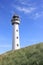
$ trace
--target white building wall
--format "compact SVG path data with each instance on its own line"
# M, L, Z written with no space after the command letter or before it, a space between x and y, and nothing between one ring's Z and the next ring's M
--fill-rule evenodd
M13 35L12 46L12 50L20 49L20 45L19 36L19 24L14 24L13 27Z

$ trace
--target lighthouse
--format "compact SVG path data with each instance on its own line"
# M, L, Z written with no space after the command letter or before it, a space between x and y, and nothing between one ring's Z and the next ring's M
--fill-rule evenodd
M19 28L20 20L18 15L14 15L12 18L11 22L12 22L13 31L11 32L13 32L12 41L12 50L15 50L20 49L20 43L19 32Z

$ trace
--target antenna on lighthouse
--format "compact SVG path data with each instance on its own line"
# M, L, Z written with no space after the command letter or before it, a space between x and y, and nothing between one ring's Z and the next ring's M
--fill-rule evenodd
M17 14L13 14L15 15L13 16L11 21L12 23L13 29L13 33L12 46L12 50L20 49L20 45L19 34L19 29L20 19L18 15Z

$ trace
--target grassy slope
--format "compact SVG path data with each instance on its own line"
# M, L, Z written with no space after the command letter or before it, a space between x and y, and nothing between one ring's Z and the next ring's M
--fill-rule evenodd
M24 48L19 50L13 51L8 52L2 55L0 55L0 65L43 65L43 43L41 43L36 45L35 45Z

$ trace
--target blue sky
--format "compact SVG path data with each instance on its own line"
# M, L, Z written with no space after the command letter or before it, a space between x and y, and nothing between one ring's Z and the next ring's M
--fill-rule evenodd
M12 28L11 21L12 17L14 14L18 14L20 17L20 21L21 19L20 23L21 21L20 26L20 42L21 48L24 47L35 44L36 43L43 42L43 0L0 0L0 54L11 50L12 48Z

